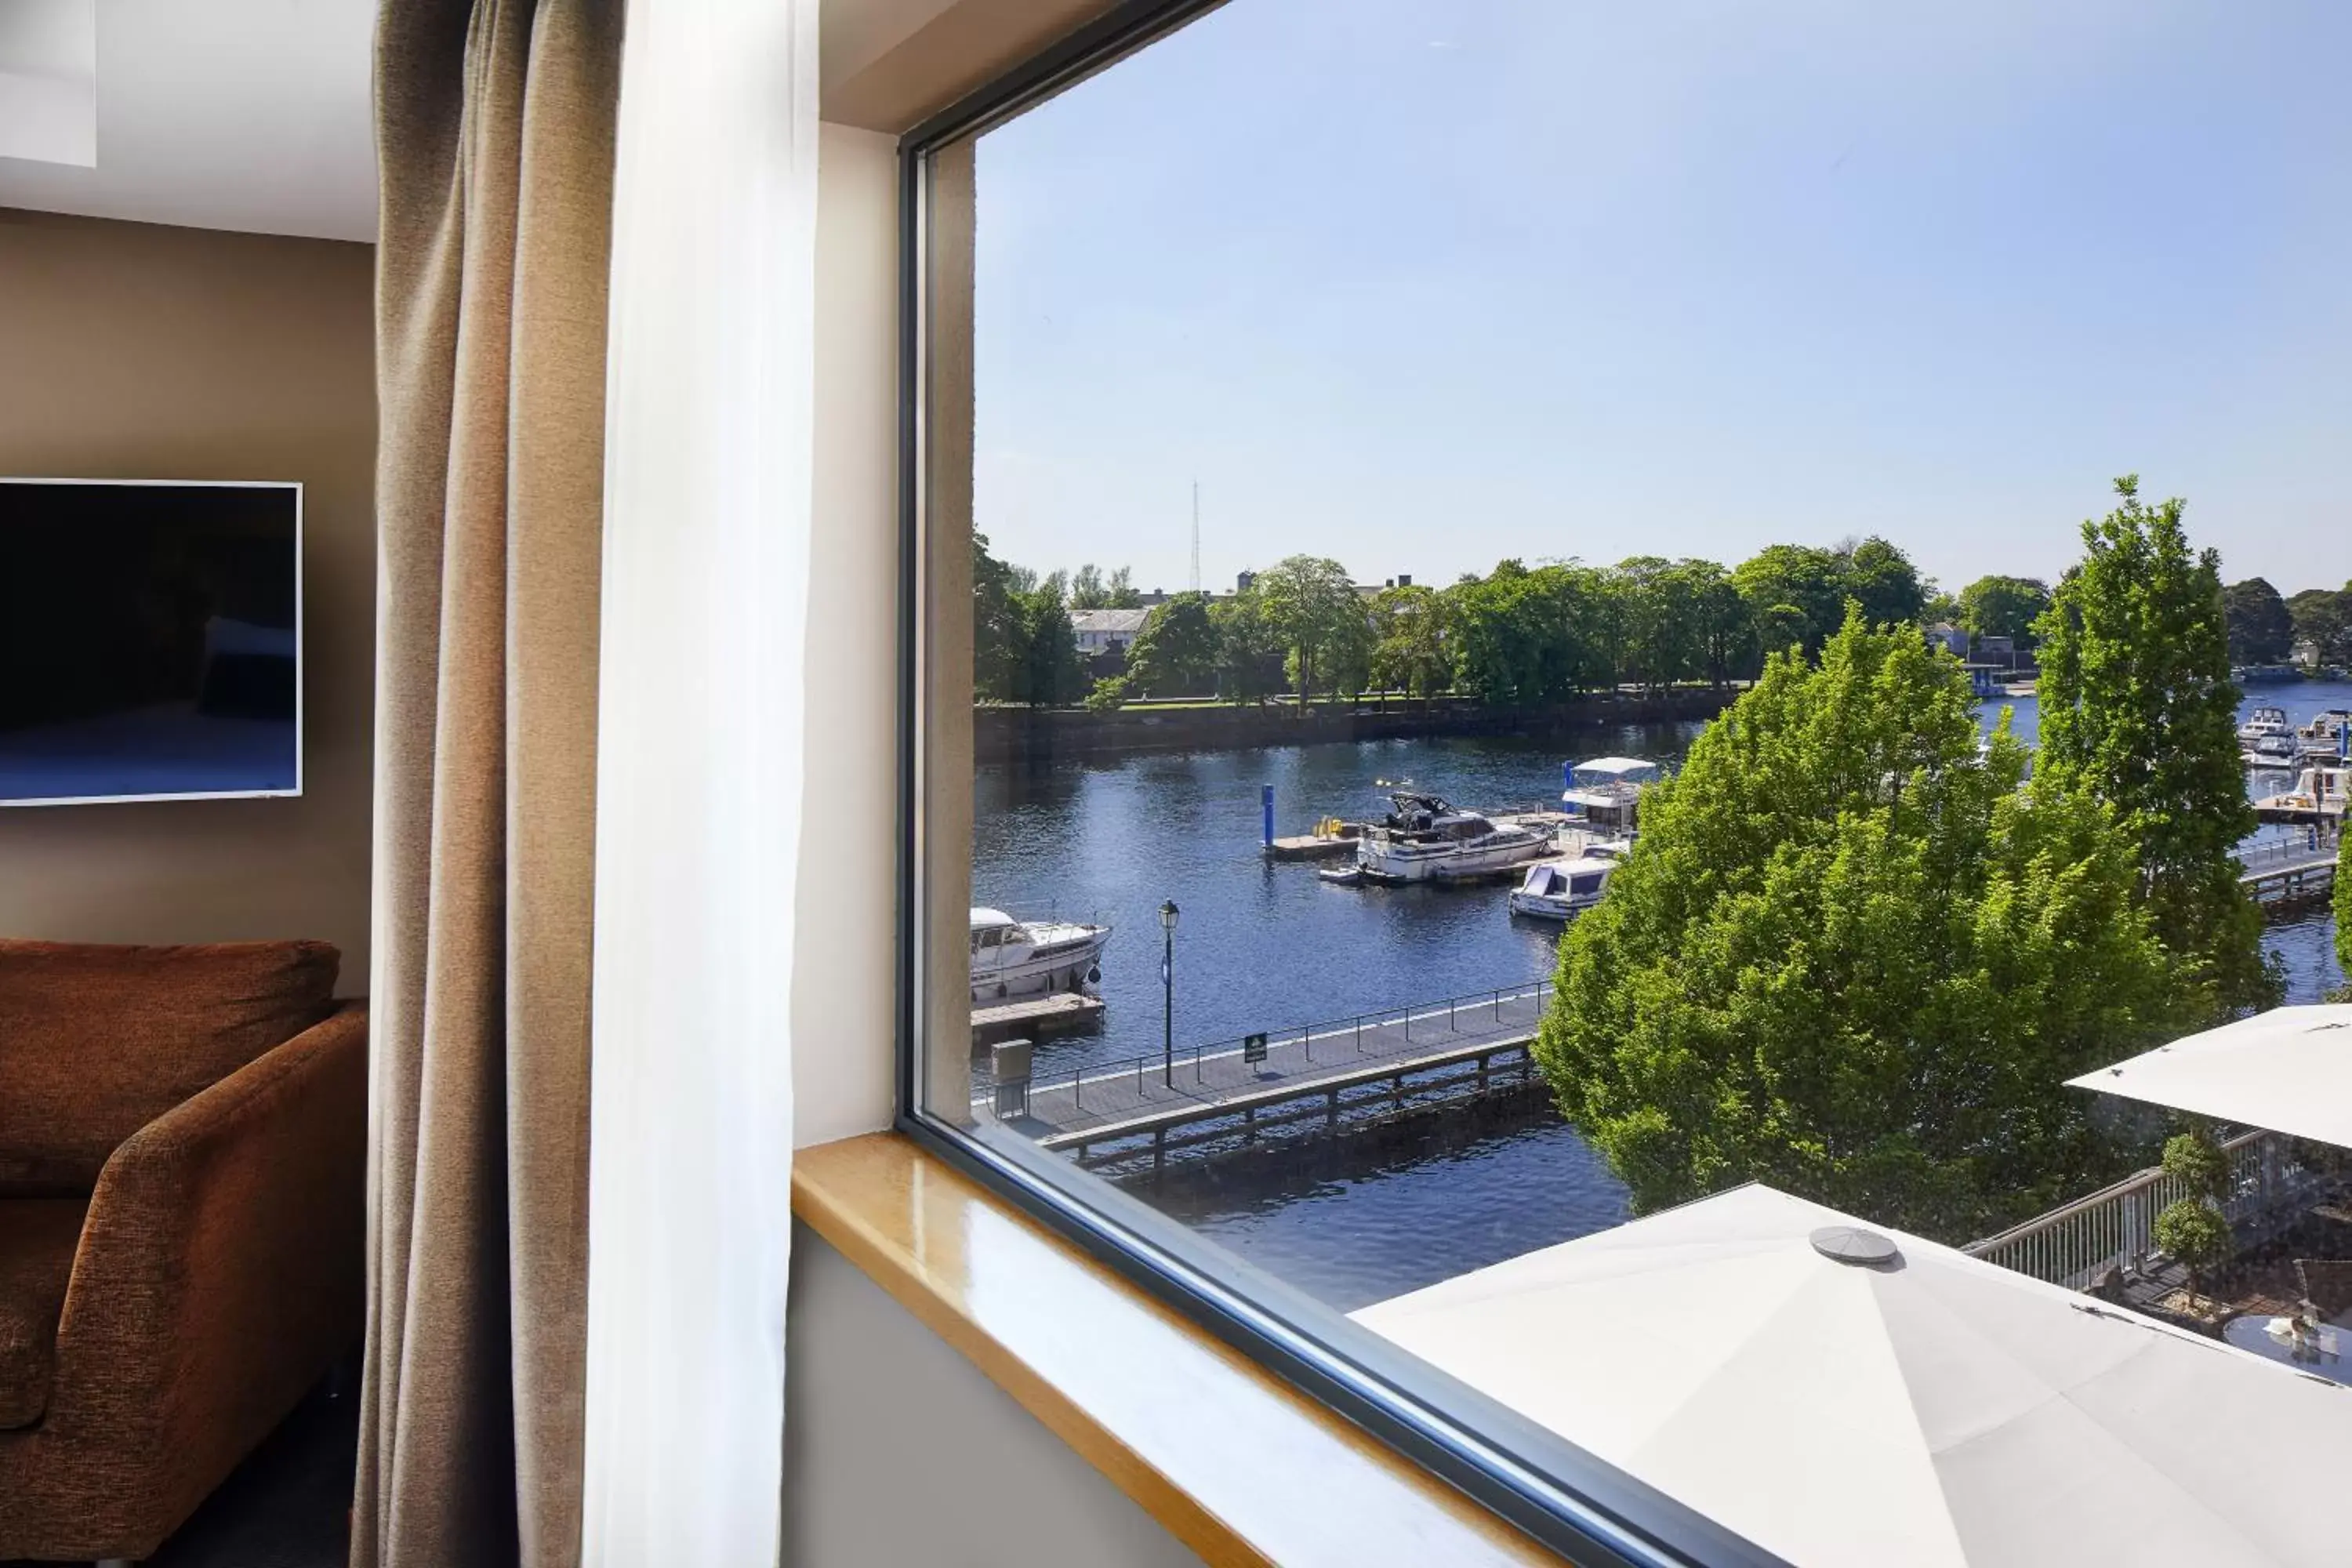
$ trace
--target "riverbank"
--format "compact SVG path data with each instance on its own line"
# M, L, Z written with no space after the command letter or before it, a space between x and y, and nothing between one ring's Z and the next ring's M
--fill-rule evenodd
M1667 724L1714 718L1738 694L1690 687L1652 696L1600 694L1540 709L1503 710L1450 699L1426 705L1400 699L1382 706L1318 705L1304 712L1290 705L1140 705L1108 711L981 706L974 709L974 749L978 763L1036 763L1133 753L1438 738L1535 736L1594 725Z

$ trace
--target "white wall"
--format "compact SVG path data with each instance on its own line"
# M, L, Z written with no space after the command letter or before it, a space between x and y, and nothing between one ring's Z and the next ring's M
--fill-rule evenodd
M804 753L808 819L801 837L793 973L812 980L795 986L792 1005L795 1144L810 1145L888 1126L894 1109L898 499L897 494L898 222L895 138L829 123L820 127L814 486Z
M795 1226L787 1336L793 1349L787 1378L784 1473L785 1568L874 1568L899 1564L955 1564L959 1568L1197 1568L1200 1559L829 1245L804 1226Z

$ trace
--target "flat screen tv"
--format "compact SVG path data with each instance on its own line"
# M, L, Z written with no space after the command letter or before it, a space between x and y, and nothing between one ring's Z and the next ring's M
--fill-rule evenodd
M301 487L295 483L0 479L0 806L301 794Z

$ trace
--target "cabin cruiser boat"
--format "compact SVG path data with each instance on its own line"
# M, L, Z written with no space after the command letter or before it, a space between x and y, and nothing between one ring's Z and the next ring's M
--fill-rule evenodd
M1111 934L1111 926L1065 922L1021 922L1001 910L971 909L971 1002L979 1005L1022 995L1078 990L1084 984L1099 980L1099 954Z
M2247 742L2241 760L2248 769L2293 771L2302 760L2304 747L2294 736L2265 735Z
M1379 823L1368 825L1358 843L1358 868L1364 878L1376 881L1402 882L1458 879L1489 875L1553 853L1549 836L1516 823L1497 823L1478 813L1455 807L1435 795L1400 790L1391 795L1391 809Z
M2256 707L2249 720L2238 729L2238 737L2250 747L2265 739L2280 739L2294 742L2296 738L2296 732L2284 708L2268 704Z
M1613 858L1594 853L1580 857L1547 859L1530 867L1519 887L1509 895L1508 903L1512 913L1565 921L1598 904L1612 874L1620 863Z
M1580 763L1569 763L1564 770L1567 786L1561 796L1572 826L1589 830L1606 837L1630 837L1636 831L1639 800L1643 790L1664 775L1658 763L1631 757L1604 757Z

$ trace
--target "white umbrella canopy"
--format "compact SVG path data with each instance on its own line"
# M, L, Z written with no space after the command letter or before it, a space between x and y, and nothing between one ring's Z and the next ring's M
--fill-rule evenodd
M1898 1232L1882 1232L1896 1257L1875 1267L1832 1260L1812 1245L1816 1229L1857 1225L1849 1215L1753 1184L1361 1309L1353 1317L1393 1342L1801 1568L2066 1565L2344 1564L2352 1561L2352 1391Z
M2199 1033L2069 1080L2071 1085L2352 1149L2352 1005L2282 1006Z

